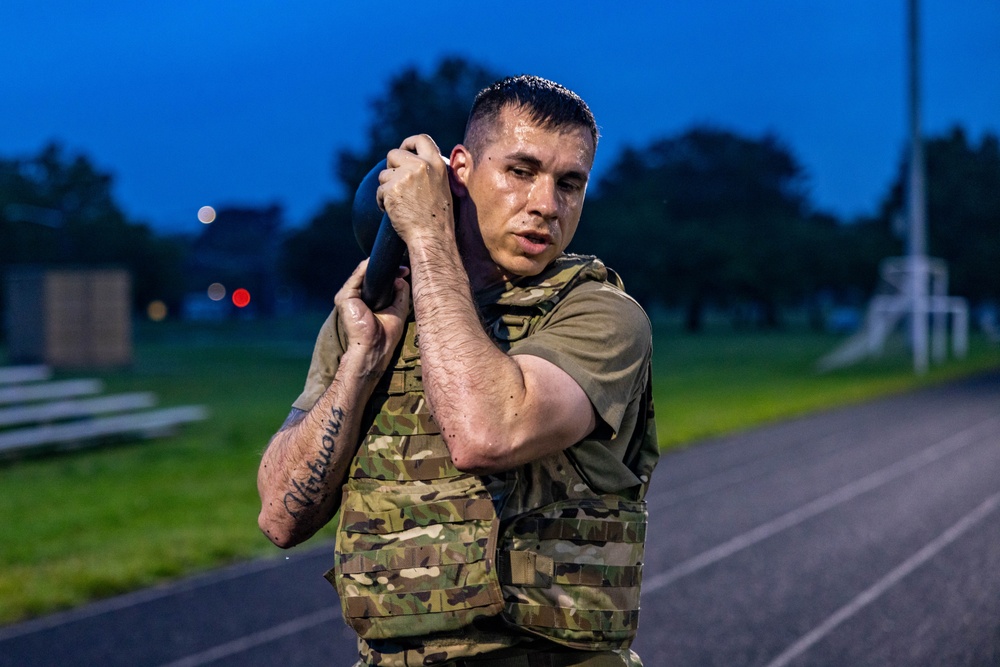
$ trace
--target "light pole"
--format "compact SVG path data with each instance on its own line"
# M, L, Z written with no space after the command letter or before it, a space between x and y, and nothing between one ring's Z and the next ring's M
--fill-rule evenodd
M854 363L863 358L880 355L888 337L898 324L908 322L914 369L917 374L927 373L929 365L929 343L933 336L934 361L943 362L947 355L947 322L951 318L954 355L961 357L967 353L968 305L964 298L947 296L948 271L944 260L927 257L927 233L924 159L920 117L919 18L918 0L908 0L909 104L910 146L906 199L907 239L905 257L885 258L880 266L881 282L879 290L869 304L863 328L818 362L819 368L827 370ZM933 332L930 326L931 317L934 321Z
M909 92L910 148L907 213L908 223L907 256L910 276L911 318L911 342L915 372L922 374L928 370L928 286L929 275L926 248L926 212L924 162L921 133L920 106L919 39L919 0L909 0L909 26L908 33L909 55Z

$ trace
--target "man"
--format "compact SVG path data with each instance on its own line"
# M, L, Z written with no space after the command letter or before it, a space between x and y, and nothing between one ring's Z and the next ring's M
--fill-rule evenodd
M541 78L525 76L503 79L476 96L463 144L455 146L446 165L431 137L414 135L388 154L377 197L408 249L409 267L395 281L394 303L375 314L359 298L366 263L362 263L335 297L335 309L319 334L305 389L264 454L258 480L262 504L260 527L276 545L287 548L307 539L339 511L336 564L327 575L340 594L345 620L359 633L360 665L435 665L492 667L641 665L628 647L635 635L646 513L642 500L657 454L649 393L650 325L641 308L620 289L620 282L596 259L564 254L579 222L599 133L590 110L576 94Z

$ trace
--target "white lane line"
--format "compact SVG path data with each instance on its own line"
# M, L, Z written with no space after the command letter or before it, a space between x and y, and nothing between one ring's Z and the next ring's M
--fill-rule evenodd
M287 565L291 562L334 551L332 542L304 549L292 556L263 558L192 576L186 579L149 588L90 603L85 606L27 621L8 627L0 628L0 643L17 637L47 630L104 614L118 611L205 587Z
M976 442L977 434L986 427L995 428L1000 419L990 418L955 434L917 453L872 473L721 544L678 564L664 572L643 581L642 590L645 595L661 589L684 577L720 561L738 552L879 487L904 475L915 471L947 455Z
M802 447L798 447L761 457L753 461L745 462L733 467L667 490L647 499L647 504L651 513L693 498L730 487L745 481L749 481L775 472L774 461L785 459L789 454L797 453ZM843 437L843 433L835 433L809 443L810 454L808 460L829 456L834 450L825 448L832 443L838 443Z
M777 469L773 462L787 460L789 455L802 454L802 461L814 461L843 453L842 443L845 437L845 431L841 430L792 446L788 446L753 459L742 461L728 468L670 487L658 487L658 493L647 495L647 503L650 513L690 500L699 496L731 487L743 482L775 473ZM949 431L955 426L951 422L962 422L965 418L952 418L944 430Z
M335 607L328 607L312 613L214 647L203 652L192 654L180 659L161 666L162 667L198 667L243 652L260 645L298 633L339 617L339 609Z
M839 609L822 623L799 639L769 663L766 667L783 667L802 654L842 623L873 602L900 581L929 560L994 511L1000 506L1000 492L988 498L976 508L885 576L846 605Z

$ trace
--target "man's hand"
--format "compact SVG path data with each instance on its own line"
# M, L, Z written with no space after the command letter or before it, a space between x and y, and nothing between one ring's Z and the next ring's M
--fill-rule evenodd
M453 231L455 222L447 163L442 159L438 146L429 135L424 134L412 136L404 140L398 149L391 150L387 156L387 168L380 173L377 200L379 204L388 214L397 232L409 247L414 239L422 235L429 235L440 238L441 233Z
M335 301L341 321L348 338L348 345L344 356L358 357L364 372L377 375L386 369L389 359L402 335L410 306L410 287L405 278L409 270L402 266L394 284L395 298L389 307L376 313L372 312L361 298L361 289L368 262L366 258L355 270L335 297Z

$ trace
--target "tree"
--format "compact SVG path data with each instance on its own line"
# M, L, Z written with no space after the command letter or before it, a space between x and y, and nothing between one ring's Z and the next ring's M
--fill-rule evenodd
M459 57L444 57L430 74L424 75L415 67L409 67L390 80L384 93L371 102L373 117L367 131L367 145L357 152L347 149L338 152L335 159L335 175L347 193L353 194L363 178L374 165L384 158L389 150L397 147L405 137L420 133L428 133L445 153L462 141L468 114L475 95L483 88L500 77L486 68Z
M183 289L181 264L183 251L180 243L156 237L146 225L129 222L112 195L113 177L97 169L85 155L66 155L58 144L49 144L34 157L14 160L0 159L0 263L0 269L16 264L93 265L119 265L129 269L133 277L133 305L140 309L155 298L179 305Z
M762 325L778 325L778 304L802 295L808 284L807 244L820 227L811 224L803 169L788 149L772 134L755 140L716 128L696 127L675 137L656 140L641 150L626 149L599 183L593 202L589 203L574 250L595 252L626 273L628 287L642 301L684 306L686 329L699 331L707 304L752 304Z
M284 241L279 269L290 283L299 287L309 301L322 308L329 308L337 291L364 256L354 237L351 224L351 207L349 202L341 200L328 202L310 221L307 226L290 234Z
M282 262L283 272L290 282L300 287L312 301L328 305L334 294L363 256L353 236L350 214L354 193L366 174L406 137L418 133L430 134L445 153L462 140L467 116L476 93L500 77L483 67L457 57L447 57L442 60L431 73L424 75L415 67L407 68L388 82L385 92L371 103L373 118L368 128L366 145L360 150L339 150L334 159L334 174L346 194L344 198L327 203L304 228L289 235L285 243Z
M954 127L944 135L925 140L928 255L944 258L949 263L950 291L976 301L1000 301L1000 173L1000 141L995 133L986 133L977 146L971 143L962 128ZM900 167L899 175L886 197L878 217L885 231L891 229L905 210L907 164L904 159Z

